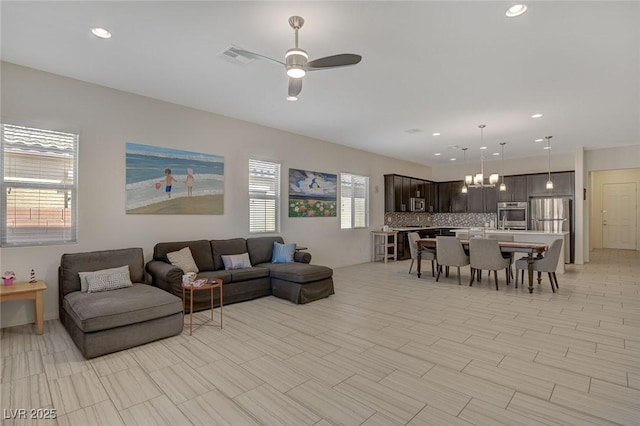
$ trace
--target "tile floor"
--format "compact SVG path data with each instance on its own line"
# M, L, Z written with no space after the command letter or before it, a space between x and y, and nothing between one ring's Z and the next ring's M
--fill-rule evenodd
M190 337L188 333L133 349L87 361L82 358L58 320L47 321L44 335L37 336L31 325L1 330L1 397L4 425L31 423L9 419L9 409L56 408L57 420L42 420L38 424L81 425L369 425L536 425L640 425L640 252L603 250L593 252L590 265L568 267L568 273L559 276L560 292L554 295L545 276L531 296L526 289L501 284L500 292L486 279L480 284L458 286L455 273L436 284L429 274L420 279L407 273L410 261L358 265L335 270L336 295L304 306L270 297L225 307L225 328L201 327ZM209 311L197 314L205 319Z

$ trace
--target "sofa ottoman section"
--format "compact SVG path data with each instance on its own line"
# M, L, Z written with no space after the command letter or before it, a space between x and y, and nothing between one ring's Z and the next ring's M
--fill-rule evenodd
M63 300L63 307L68 315L77 327L87 332L94 332L123 326L138 322L148 321L182 312L181 300L148 284L134 284L132 287L98 293L74 292L67 294Z
M307 264L294 262L295 263L273 264L268 264L270 271L272 292L274 296L285 299L297 304L303 304L327 297L334 294L334 289L332 275L334 270L324 266ZM267 266L267 264L263 264L259 266Z

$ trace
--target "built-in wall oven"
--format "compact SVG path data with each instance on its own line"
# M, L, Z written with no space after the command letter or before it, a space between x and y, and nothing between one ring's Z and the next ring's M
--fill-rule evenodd
M526 230L528 225L528 202L499 202L497 210L498 226L501 229L511 229Z

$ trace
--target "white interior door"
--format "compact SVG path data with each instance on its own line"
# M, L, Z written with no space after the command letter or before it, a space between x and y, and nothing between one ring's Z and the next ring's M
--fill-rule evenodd
M627 249L636 249L636 183L621 183L617 184L603 184L603 204L602 209L603 219L602 228L604 248Z

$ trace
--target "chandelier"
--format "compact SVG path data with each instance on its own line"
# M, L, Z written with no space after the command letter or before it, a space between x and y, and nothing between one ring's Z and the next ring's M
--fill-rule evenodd
M495 187L495 185L499 179L499 175L496 173L489 175L489 183L485 183L484 176L484 151L486 150L486 146L484 146L483 135L483 131L486 125L482 124L478 126L481 133L480 161L481 162L480 173L473 175L466 175L464 179L465 186L473 188Z

